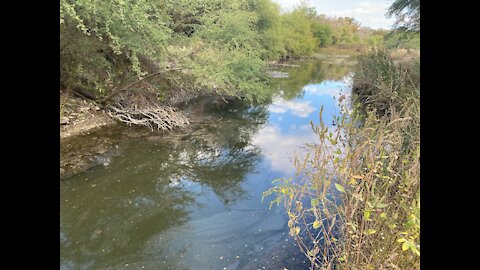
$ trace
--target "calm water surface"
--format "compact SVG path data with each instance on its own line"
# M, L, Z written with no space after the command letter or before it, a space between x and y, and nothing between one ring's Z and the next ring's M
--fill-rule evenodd
M62 155L71 154L78 149L107 142L109 148L93 155L87 170L71 174L60 181L61 208L60 223L61 269L304 269L308 269L308 264L288 234L287 218L281 208L273 207L270 211L268 202L261 202L262 194L276 178L294 176L293 153L301 154L305 143L316 141L309 121L317 123L320 107L324 105L324 123L331 124L339 109L334 101L342 94L349 95L348 68L319 62L307 62L298 67L283 70L290 73L290 78L274 79L279 92L270 104L254 106L236 102L223 105L208 98L202 98L186 105L194 123L188 128L167 134L119 126L103 130L62 143Z

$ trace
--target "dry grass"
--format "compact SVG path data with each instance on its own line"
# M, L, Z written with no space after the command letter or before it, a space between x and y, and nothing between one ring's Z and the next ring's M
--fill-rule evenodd
M394 62L407 62L413 60L418 60L420 57L420 50L418 49L395 49L390 52L390 56Z
M409 72L419 72L415 69L398 71L390 58L382 53L365 56L372 59L361 62L354 83L363 87L356 90L379 94L382 91L390 94L392 89L398 92L393 102L387 102L386 114L379 115L374 107L359 103L352 113L342 104L342 116L337 119L338 125L333 128L325 126L321 120L318 126L313 127L320 142L312 146L306 158L302 160L295 159L297 174L295 179L279 179L279 184L265 192L263 196L276 195L272 203L283 203L290 219L288 223L290 233L310 262L312 269L419 269L420 265L420 138L419 89ZM407 74L392 81L391 78L400 74ZM401 87L392 87L392 83L399 84ZM358 81L368 77L368 82ZM370 79L375 73L379 76Z

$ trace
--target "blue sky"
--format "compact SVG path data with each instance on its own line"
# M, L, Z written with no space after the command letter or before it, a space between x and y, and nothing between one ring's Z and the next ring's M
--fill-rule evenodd
M331 16L340 16L344 17L346 16L355 18L363 26L367 26L375 29L379 28L390 29L394 19L392 18L386 18L385 14L388 8L394 0L306 0L316 7L317 12ZM283 9L290 9L302 1L300 0L273 0L280 4Z

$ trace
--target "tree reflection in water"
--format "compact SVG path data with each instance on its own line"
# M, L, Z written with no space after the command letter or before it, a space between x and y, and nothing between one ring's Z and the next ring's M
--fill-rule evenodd
M300 66L293 68L287 68L283 71L288 71L289 75L288 78L272 80L272 86L283 93L282 98L289 100L302 97L304 93L303 87L306 85L311 84L319 83L326 80L340 80L347 75L351 70L348 66L329 63L322 61L305 61Z
M266 106L251 106L239 101L226 103L227 108L217 109L212 105L213 98L198 99L192 106L202 108L209 117L202 125L193 125L188 133L184 130L169 134L161 133L154 135L133 130L129 140L120 143L108 166L95 166L86 171L64 179L61 183L61 266L67 269L80 265L94 268L115 265L127 261L131 263L161 258L169 253L168 245L162 245L162 231L172 232L190 220L192 207L202 207L196 200L204 188L210 189L226 206L247 195L241 184L248 174L252 173L260 157L259 149L251 144L252 137L266 120L268 115ZM178 247L179 252L186 247Z
M219 269L240 262L234 257L240 253L251 258L273 254L262 253L275 246L284 245L284 217L268 210L268 205L252 200L243 200L257 183L246 181L247 177L270 182L272 176L261 170L265 175L250 177L263 167L259 165L267 157L253 141L256 135L267 124L269 104L257 104L253 106L243 102L230 100L227 104L218 98L204 97L186 104L185 109L190 115L192 126L170 132L154 132L141 128L127 127L95 132L91 135L70 140L69 145L62 148L62 158L74 150L82 151L86 148L96 161L85 171L64 178L61 182L61 219L60 223L61 269L143 269L190 269L194 266L204 265L208 269ZM311 62L289 70L290 78L274 80L273 86L283 91L283 98L287 100L303 96L303 86L309 83L316 83L343 72L342 68L331 67L326 63ZM220 253L230 256L231 261L214 259ZM196 259L197 254L204 255L203 259ZM96 146L102 143L106 145L100 149ZM279 147L273 142L273 147Z
M256 164L260 159L260 149L251 143L253 137L266 121L268 114L266 105L259 105L253 106L238 100L231 100L227 103L211 97L204 97L187 106L194 107L196 118L206 114L211 118L207 120L203 119L203 125L189 134L178 140L169 155L170 159L162 165L165 172L180 175L210 188L225 204L229 204L243 197L245 193L241 186L247 174L252 173Z

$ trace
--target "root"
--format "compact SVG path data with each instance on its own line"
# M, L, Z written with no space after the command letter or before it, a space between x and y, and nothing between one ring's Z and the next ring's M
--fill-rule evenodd
M124 108L120 105L115 106L111 105L109 108L108 115L113 118L130 125L140 125L148 127L153 131L154 129L163 130L171 130L175 127L182 127L189 124L187 117L176 109L168 106L158 106L144 109L128 108Z
M187 116L176 108L162 104L158 99L158 93L162 92L155 83L147 82L146 78L152 78L161 73L154 73L122 89L117 91L108 98L110 105L108 106L107 114L114 119L129 125L136 125L145 126L152 130L171 130L176 127L183 127L189 124Z

